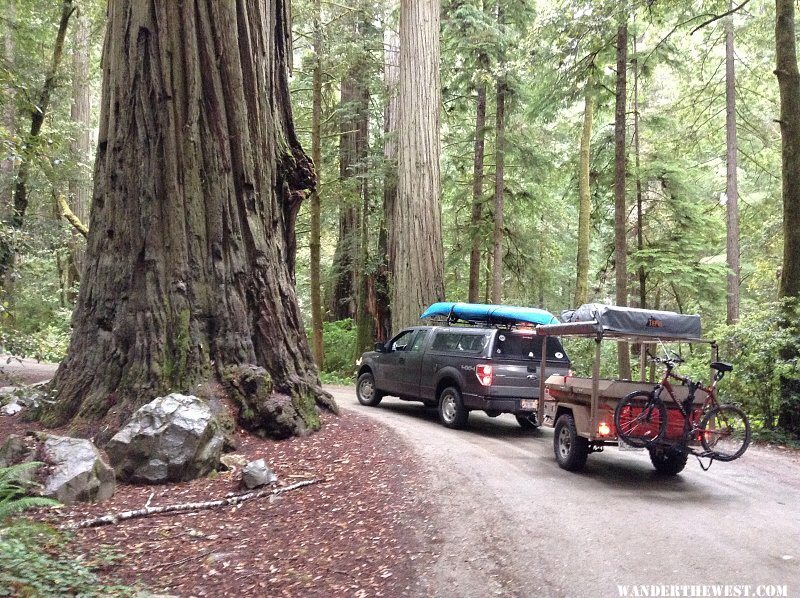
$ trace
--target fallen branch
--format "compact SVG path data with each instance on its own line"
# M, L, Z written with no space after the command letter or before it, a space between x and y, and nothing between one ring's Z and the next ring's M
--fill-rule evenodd
M233 506L252 499L261 498L265 496L274 496L319 482L320 478L301 481L291 485L270 490L261 490L232 496L222 499L209 501L158 506L153 507L146 505L140 509L105 515L77 522L68 523L60 526L60 529L69 530L115 524L121 521L157 514L178 513L211 509L226 506Z

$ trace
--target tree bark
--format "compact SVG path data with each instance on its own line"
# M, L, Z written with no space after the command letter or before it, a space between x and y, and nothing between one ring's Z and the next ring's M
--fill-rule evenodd
M782 184L784 245L783 264L780 282L780 297L800 297L800 228L797 224L800 220L800 74L798 70L795 37L795 23L794 4L792 0L776 0L776 72L780 95L780 125L782 140Z
M322 161L321 148L322 98L322 53L323 49L321 15L321 0L314 0L314 59L312 105L312 158L315 168L315 187L310 196L311 203L310 208L310 292L311 296L313 352L318 369L324 370L324 360L323 321L321 287L321 205L320 188Z
M428 304L444 299L443 250L441 227L441 203L439 122L440 96L439 59L440 53L439 35L440 13L439 2L434 0L402 0L400 16L400 61L398 149L398 193L394 208L389 241L393 258L392 277L392 323L395 330L417 322L422 311Z
M627 306L627 221L626 198L626 104L627 94L626 81L628 36L626 7L620 5L621 12L617 35L617 66L615 116L615 168L614 187L615 207L614 211L616 304L620 306ZM630 379L631 369L628 343L618 343L618 364L619 376L624 379Z
M590 157L593 120L592 78L590 74L586 82L584 117L580 145L578 183L579 206L577 262L576 273L576 287L574 301L576 307L588 302L588 279L590 262L589 255L591 205L590 182Z
M9 221L10 228L20 230L23 225L28 205L28 182L30 175L31 163L35 155L41 131L49 106L51 96L56 86L56 79L62 58L65 38L70 17L75 10L72 0L63 0L61 13L50 65L37 101L31 112L31 126L20 154L20 161L14 186L12 211ZM16 258L16 249L4 241L0 246L0 280L8 292L9 280L8 276Z
M74 428L87 434L103 430L100 442L127 420L131 412L154 397L173 391L191 392L237 367L266 370L274 395L299 433L320 426L314 402L335 410L335 403L321 388L304 330L294 286L295 219L306 190L314 186L313 167L296 139L289 100L288 67L291 56L288 5L282 0L195 0L190 6L159 0L112 0L109 4L103 71L102 105L84 279L80 289L69 350L53 379L56 401L44 413L44 422L55 426L71 420Z
M0 160L0 174L2 178L2 194L0 198L0 218L6 221L10 215L12 210L13 194L10 182L12 178L14 169L14 158L9 155ZM15 70L15 47L12 23L16 21L16 11L14 3L9 3L6 12L6 19L3 25L3 57L8 68ZM6 134L11 138L16 135L15 89L9 84L4 90L6 101L2 111L3 126L6 130Z
M726 213L727 223L726 246L728 271L727 280L727 324L733 324L739 321L740 301L740 254L737 169L738 161L736 105L736 93L734 39L734 16L730 15L726 23L726 139L727 157L726 192L727 200ZM731 0L729 8L734 8Z
M496 107L495 180L493 222L493 262L491 296L491 302L498 305L502 302L503 273L504 209L504 173L505 151L505 102L507 89L505 76L501 74L498 78L496 92ZM497 12L497 20L498 28L503 28L503 8L502 3L498 1ZM500 68L504 68L504 57L501 53L499 60Z

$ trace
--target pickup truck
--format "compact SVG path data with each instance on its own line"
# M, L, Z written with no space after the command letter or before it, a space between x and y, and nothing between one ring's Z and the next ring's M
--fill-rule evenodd
M403 330L384 344L377 343L374 351L364 353L358 361L356 392L360 404L376 407L386 395L396 396L403 400L420 401L429 407L437 407L440 422L448 428L461 428L467 424L469 411L482 410L492 417L505 413L513 414L524 429L532 429L539 425L536 416L538 407L540 366L542 341L532 328L456 326L417 326ZM569 374L570 362L558 338L553 336L547 338L547 373Z

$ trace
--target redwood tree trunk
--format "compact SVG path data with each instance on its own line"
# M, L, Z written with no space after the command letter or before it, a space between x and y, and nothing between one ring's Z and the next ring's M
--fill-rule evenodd
M314 401L336 409L330 397L321 390L298 307L294 284L295 220L300 203L315 181L312 166L296 139L289 102L287 66L291 56L288 7L283 0L194 0L191 7L160 0L111 0L108 9L101 114L85 272L73 321L73 334L67 356L55 375L56 404L45 415L45 423L58 424L70 420L91 432L99 419L113 431L141 404L170 391L192 392L208 381L219 379L226 366L252 364L266 368L276 394L291 397L292 417L304 421L305 429L318 427Z
M491 303L498 304L502 302L503 271L504 209L504 173L505 151L505 101L506 93L505 82L502 78L497 85L495 163L496 161L493 219L494 223L493 230L493 262L491 292Z
M615 119L615 173L614 186L615 208L615 257L616 305L627 306L627 222L626 199L626 100L627 96L626 79L628 34L626 9L621 5L622 14L617 34L617 65ZM618 364L619 376L624 379L630 379L631 373L630 359L628 343L618 343Z
M400 61L398 151L398 193L394 208L389 242L392 258L392 323L395 330L417 322L422 311L428 304L444 299L443 250L441 227L441 205L439 128L440 90L439 64L440 48L439 39L440 9L439 2L434 0L402 0L400 15Z

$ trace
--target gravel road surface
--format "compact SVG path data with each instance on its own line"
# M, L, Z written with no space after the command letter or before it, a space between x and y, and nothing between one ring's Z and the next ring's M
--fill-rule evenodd
M425 584L435 596L537 596L620 597L619 585L631 592L646 590L637 586L698 586L696 596L714 596L716 585L727 585L737 595L777 595L800 596L800 460L796 452L774 448L751 447L739 461L715 464L705 473L693 457L681 475L665 479L655 473L645 451L622 452L615 448L591 455L585 471L575 474L559 469L553 457L551 428L524 433L511 415L492 418L473 411L466 431L451 431L437 423L435 410L389 397L376 408L358 405L353 387L328 387L342 408L370 416L393 428L415 448L430 476L430 499L440 507L426 533L442 555L425 571Z

